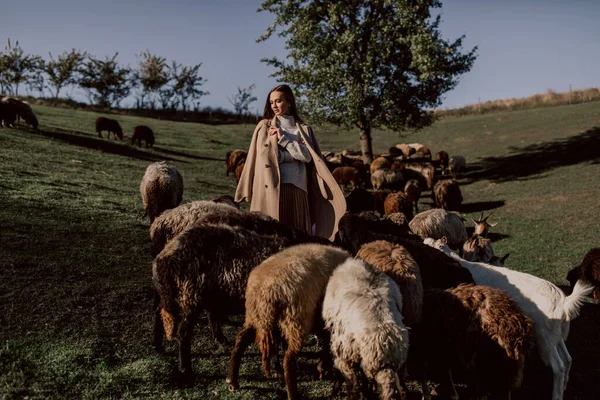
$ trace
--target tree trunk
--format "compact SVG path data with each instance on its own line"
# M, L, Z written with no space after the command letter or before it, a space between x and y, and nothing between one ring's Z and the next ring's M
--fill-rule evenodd
M365 164L371 164L373 160L372 142L371 133L371 129L360 129L360 140L362 155L363 160Z

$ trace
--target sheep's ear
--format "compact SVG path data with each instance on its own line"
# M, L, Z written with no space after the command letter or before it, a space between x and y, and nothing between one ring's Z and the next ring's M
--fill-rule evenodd
M444 236L440 239L440 243L443 245L446 245L447 243L447 238L448 237Z

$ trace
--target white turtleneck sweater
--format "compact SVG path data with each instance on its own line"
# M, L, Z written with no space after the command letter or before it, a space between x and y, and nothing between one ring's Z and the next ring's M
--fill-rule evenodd
M280 183L289 183L307 192L307 181L306 164L311 162L312 158L308 149L305 145L301 143L301 138L295 121L293 116L282 115L284 116L277 116L278 124L281 130L281 138L278 142L279 146L278 151L278 158L280 173Z

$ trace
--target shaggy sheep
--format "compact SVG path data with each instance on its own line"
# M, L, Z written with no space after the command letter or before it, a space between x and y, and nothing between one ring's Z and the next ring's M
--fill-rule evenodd
M379 157L375 159L374 159L370 166L370 171L371 175L373 175L375 171L383 169L390 169L391 165L390 161L387 158L383 157Z
M593 298L600 301L600 248L593 248L588 251L580 264L576 267L570 270L567 276L567 279L570 283L572 288L574 288L576 283L580 279L593 285L594 287L593 294Z
M406 170L403 171L405 181L412 179L416 179L419 183L422 191L427 190L432 188L434 180L435 169L431 163L411 163L405 163Z
M226 172L226 176L229 176L230 172L235 174L237 166L241 163L245 162L247 155L247 151L236 149L226 153L226 165L227 167Z
M379 240L362 245L356 256L373 266L375 268L387 274L399 287L403 297L402 315L407 326L412 327L420 323L422 317L423 297L423 285L419 266L404 246L381 240Z
M396 283L386 275L374 269L363 261L355 259L348 259L334 270L326 289L322 312L325 328L329 330L331 338L331 351L334 358L334 366L343 374L350 389L356 396L360 391L356 369L360 366L367 379L374 379L381 388L380 400L405 399L405 365L408 355L409 335L402 318L403 297Z
M491 240L484 237L478 234L473 234L464 244L462 250L462 256L465 260L469 261L478 262L491 263L494 254L491 242Z
M152 129L143 125L139 125L134 128L133 134L131 140L131 145L133 146L137 140L138 144L138 147L141 147L142 140L146 142L146 147L152 147L155 141L154 136Z
M525 360L529 350L534 346L531 319L522 312L514 300L502 290L486 286L461 285L456 288L444 290L438 289L430 289L425 292L422 323L418 330L413 344L426 363L436 364L442 371L447 371L450 384L451 398L459 398L452 382L451 370L457 363L467 369L477 399L490 393L502 394L504 398L510 398L510 391L518 389L522 383ZM424 398L431 399L425 378L423 376L423 387Z
M454 155L449 158L448 167L449 171L453 179L457 179L459 175L466 170L466 160L464 156L460 155Z
M371 174L371 182L373 189L378 190L385 188L392 190L399 190L403 189L404 183L404 179L402 173L398 171L394 171L390 169L379 169Z
M245 295L246 299L246 308L244 328L238 335L231 355L227 380L231 392L239 387L238 379L241 356L254 339L262 355L263 368L266 376L270 377L270 360L277 353L279 342L283 339L287 345L283 363L288 399L298 398L294 363L301 350L307 337L319 324L315 324L315 320L321 320L320 313L326 287L333 270L350 256L347 252L334 247L311 244L305 244L291 247L272 256L254 269L250 274Z
M431 209L418 214L410 221L409 226L411 231L423 239L430 237L436 239L440 239L445 236L448 240L448 245L453 249L457 249L462 248L465 242L468 238L468 234L462 219L459 214L439 209Z
M375 201L371 193L365 189L361 188L354 188L346 197L346 212L351 213L358 213L362 211L376 211L375 205Z
M356 168L352 167L342 166L344 167L337 167L332 173L333 177L340 186L342 191L347 184L351 184L352 189L357 188L362 182L360 172Z
M10 105L14 111L17 117L21 117L25 120L26 124L31 126L35 129L38 129L38 120L29 103L25 102L13 97L5 96L1 101L6 104Z
M423 242L450 256L471 272L476 284L489 286L504 290L515 300L523 312L532 319L538 351L542 361L552 369L554 378L552 400L562 400L567 383L572 360L568 352L565 342L568 335L571 321L577 317L585 297L594 289L579 279L576 283L572 294L568 297L553 283L529 274L483 263L470 262L461 258L446 245L444 239L436 240L428 238Z
M418 214L418 204L420 197L421 193L421 189L417 180L412 179L407 181L404 187L404 192L409 200L413 203L415 209L415 213Z
M212 202L225 204L235 208L240 209L239 203L235 202L234 197L230 195L222 195L212 199Z
M120 125L116 120L103 117L98 117L95 122L96 127L96 131L98 135L98 137L102 138L101 132L105 130L108 131L107 138L110 138L111 131L115 140L118 136L121 141L123 138L123 133L122 129Z
M177 207L181 203L183 192L183 179L179 172L174 166L167 163L168 162L160 161L149 165L146 170L140 185L140 192L145 212L145 216L148 216L151 224L163 211Z
M17 117L17 112L13 105L0 101L0 127L8 127L15 126Z
M384 212L386 216L392 213L400 212L404 214L409 222L413 217L413 204L405 193L399 191L399 192L390 193L386 198L384 202Z
M438 208L451 211L459 211L463 198L458 183L454 180L447 179L436 182L433 191L433 197Z
M449 156L447 152L445 151L439 151L436 155L436 161L439 162L439 163L441 170L442 175L445 175L447 170L449 166Z

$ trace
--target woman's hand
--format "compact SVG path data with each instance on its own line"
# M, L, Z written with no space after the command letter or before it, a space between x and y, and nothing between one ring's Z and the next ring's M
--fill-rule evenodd
M282 136L281 135L281 131L279 128L272 126L268 128L268 134L271 136L275 135L277 136L277 140L280 140Z

